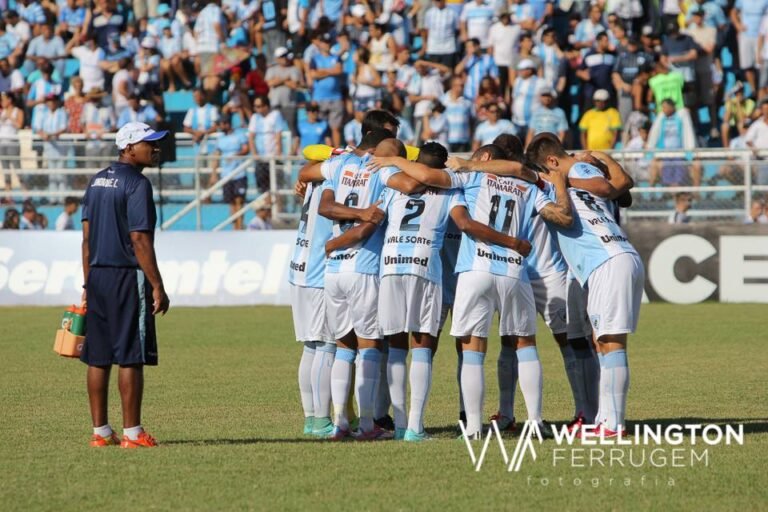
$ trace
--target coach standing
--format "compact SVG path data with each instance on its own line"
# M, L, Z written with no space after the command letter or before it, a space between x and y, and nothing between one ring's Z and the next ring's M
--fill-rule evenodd
M158 268L153 244L156 215L151 183L142 173L144 167L158 165L160 160L158 141L167 135L166 131L156 132L144 123L132 122L122 127L115 136L120 159L92 177L82 202L84 291L83 302L87 301L87 332L81 360L88 365L87 385L94 430L90 445L98 447L120 444L124 448L153 447L158 443L141 427L141 404L143 392L143 365L157 365L158 359L154 315L167 313L169 303ZM118 383L122 404L124 430L121 443L108 422L107 405L110 371L113 364L119 365Z

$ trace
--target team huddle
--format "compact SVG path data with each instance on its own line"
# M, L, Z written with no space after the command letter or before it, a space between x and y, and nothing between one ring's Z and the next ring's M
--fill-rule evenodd
M551 436L551 427L542 420L543 371L536 346L536 316L541 313L559 346L576 407L570 427L612 438L623 430L629 375L626 351L627 335L636 329L644 279L642 262L619 224L619 206L630 206L632 180L610 156L602 153L568 154L554 133L537 134L525 149L517 137L503 134L491 144L480 147L469 160L450 156L441 144L427 141L418 150L407 148L395 137L398 121L386 111L370 111L363 121L363 139L357 147L333 152L326 161L309 163L300 171L297 192L305 196L289 276L296 339L304 344L299 370L299 384L305 419L304 433L328 439L423 441L428 438L422 423L432 381L432 361L438 347L439 335L449 312L458 355L459 413L469 435L479 434L483 423L484 363L493 316L498 314L501 346L498 362L499 408L492 418L503 431L515 431L514 402L518 382L523 396L529 421L537 422L543 436ZM357 420L351 405L352 395L358 403ZM405 367L409 349L412 353L410 367Z

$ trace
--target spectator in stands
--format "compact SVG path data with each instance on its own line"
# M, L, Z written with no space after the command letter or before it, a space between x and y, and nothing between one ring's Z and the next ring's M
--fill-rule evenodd
M440 101L446 108L447 133L448 147L451 152L466 152L470 150L471 132L471 123L473 112L473 106L470 100L463 96L463 80L459 77L453 77L450 82L450 89L441 97Z
M200 88L194 91L193 96L196 106L188 110L183 121L184 132L191 134L196 145L200 145L205 137L218 131L219 111L217 107L210 102L207 92L204 89ZM202 154L206 154L207 147L199 146Z
M265 205L258 208L255 215L248 225L248 230L252 231L259 230L272 230L273 228L271 220L272 215L271 206Z
M521 140L525 140L527 133L529 123L534 110L540 106L539 100L540 90L547 85L542 79L535 75L536 69L536 65L533 60L527 59L523 59L517 66L517 76L513 85L512 116L512 120L515 130L514 134L518 136Z
M17 69L12 68L8 58L0 58L0 93L7 92L19 98L22 97L24 89L24 78L20 71Z
M202 77L202 85L205 90L210 92L217 89L219 77L207 70L214 68L209 64L220 50L226 39L227 29L225 21L220 5L220 0L207 0L207 4L198 14L194 26L196 58L195 66L198 76Z
M704 24L704 11L696 4L690 8L688 12L689 18L686 29L685 34L691 37L696 46L697 57L694 63L694 68L696 79L693 85L693 102L688 106L697 112L696 119L698 120L698 107L705 107L708 112L711 126L710 135L714 140L720 136L717 126L718 112L715 103L715 95L716 87L713 67L720 58L715 58L715 52L717 41L717 29Z
M768 149L768 100L764 99L760 105L760 110L761 116L751 124L744 137L747 146L756 152ZM768 185L768 166L764 165L759 165L756 170L754 182L760 185Z
M511 19L514 24L520 26L522 30L531 31L536 30L536 21L533 6L533 2L529 2L525 0L512 0L509 6L511 15Z
M362 138L362 121L365 115L365 111L355 110L353 117L350 121L346 123L343 129L344 139L345 144L350 147L356 147L360 142Z
M142 122L152 127L156 127L158 122L162 122L162 118L152 105L152 104L145 101L143 102L138 94L133 93L128 96L128 103L127 107L123 109L118 118L116 126L118 130L127 123L132 122Z
M14 208L7 208L5 211L2 227L3 230L20 230L20 214L18 210Z
M448 143L447 137L448 133L448 128L447 119L445 113L445 108L439 101L434 100L430 114L424 117L422 123L422 129L421 140L426 141L436 141L447 147Z
M381 76L374 66L370 65L370 60L371 52L365 47L359 47L355 52L356 69L354 74L350 78L351 87L350 96L352 100L354 110L366 111L374 108L381 84Z
M85 156L95 159L87 162L87 167L101 168L107 166L113 151L112 144L102 139L104 134L116 131L116 122L113 111L103 103L106 93L98 88L93 88L87 95L87 101L82 110L81 123L88 138L85 147ZM94 160L100 157L105 160Z
M215 141L215 152L218 157L215 161L209 185L211 186L219 181L219 177L224 178L228 177L236 171L238 166L243 162L242 157L248 155L248 137L244 132L233 130L231 116L223 115L220 122L221 134ZM230 215L234 214L242 208L245 202L248 183L246 171L242 170L223 186L223 200L230 205ZM243 229L243 217L241 216L234 221L233 228L237 230Z
M641 152L641 156L626 161L626 166L631 175L636 182L643 181L649 181L650 177L650 167L651 159L643 152L646 148L651 125L650 121L646 120L643 124L638 127L637 132L625 145L624 150L630 152Z
M118 5L116 0L102 0L97 2L92 14L92 18L90 22L89 32L95 36L97 42L97 46L105 50L107 49L110 37L114 34L120 35L126 28L128 21L123 9L118 9Z
M375 23L371 25L370 34L370 38L368 42L369 60L370 65L379 72L384 72L390 68L394 63L397 52L397 45L395 39L392 34L386 31L386 25L379 23ZM360 54L358 53L358 59Z
M740 137L746 134L748 123L756 109L756 102L750 98L746 98L744 92L744 85L740 82L736 82L732 89L728 92L725 104L725 112L721 129L722 140L724 147L729 147L731 140L736 137Z
M55 230L58 231L75 230L74 221L74 216L79 209L80 201L77 197L67 196L64 201L64 208L57 218L55 224Z
M40 59L38 66L40 73L40 77L31 83L27 96L27 107L32 108L45 103L46 99L52 95L58 96L61 92L61 84L52 79L53 69L52 65L46 60Z
M731 19L738 37L739 65L744 72L752 90L757 91L758 85L754 71L757 63L758 41L760 30L760 25L764 15L768 12L768 0L736 0L731 13Z
M581 50L582 56L586 55L589 50L595 45L597 35L606 31L606 27L602 23L602 10L599 4L593 2L589 9L589 17L579 22L573 35L573 46L577 49Z
M693 198L691 194L686 192L678 192L675 196L675 210L670 215L668 219L668 224L690 224L691 218L688 214L688 212L692 206Z
M265 96L257 96L254 102L254 113L251 118L248 126L249 138L249 148L252 155L267 158L278 156L282 154L282 131L288 127L279 111L271 109L269 98ZM255 175L257 187L260 193L270 190L269 161L261 160L256 163Z
M299 69L293 65L292 57L286 47L280 47L274 50L274 64L267 69L265 79L269 87L269 96L271 105L281 113L293 133L296 133L296 116L297 92L303 85L302 75Z
M636 81L645 67L651 65L653 61L653 57L645 52L641 47L637 37L630 37L626 48L619 52L612 71L612 79L614 87L617 92L618 102L618 109L622 120L627 121L635 106L635 102L634 98L637 85Z
M472 38L465 43L465 50L466 54L463 59L459 62L454 71L456 75L465 76L464 89L464 96L471 100L475 99L478 95L480 87L480 82L487 77L498 83L498 70L492 56L484 53L477 38Z
M503 114L507 114L509 110L504 98L500 92L496 81L489 76L485 76L480 82L479 90L476 96L475 103L476 120L479 122L487 120L486 107L490 105L496 105L500 107Z
M40 230L41 226L38 221L38 213L34 204L31 201L27 200L23 202L21 218L19 220L19 230Z
M530 126L526 138L526 146L531 140L535 134L549 132L557 135L560 140L565 142L568 130L568 125L566 116L563 110L556 106L556 102L557 94L552 86L547 85L540 89L540 106L534 111L530 122Z
M648 98L656 104L657 114L661 112L662 104L665 99L669 99L673 101L676 109L686 108L683 96L683 89L685 82L683 74L678 71L671 71L664 60L657 60L656 65L655 72L648 82L652 96Z
M517 130L516 126L506 119L501 119L501 110L498 105L492 105L487 108L488 119L478 125L475 131L473 142L472 151L476 151L480 147L484 145L491 144L495 138L502 134L515 134Z
M661 61L665 63L668 68L676 70L682 74L684 81L684 90L686 105L694 106L695 101L694 92L696 79L695 64L699 54L699 48L692 38L686 34L680 32L680 27L676 20L667 24L666 31L666 36L662 44Z
M23 50L32 38L33 32L30 23L20 17L18 12L14 10L9 10L4 14L4 19L6 23L6 29L15 35L19 45L22 45L22 53Z
M510 20L510 15L508 11L504 10L499 14L499 20L491 26L489 37L489 51L498 69L498 74L500 90L506 102L510 101L509 87L512 81L513 61L515 53L515 48L521 32L520 26L512 24Z
M14 98L9 91L0 92L0 164L4 171L9 171L10 183L6 183L4 176L2 180L2 187L6 190L18 187L14 185L14 180L18 185L18 177L10 170L20 168L19 161L15 159L20 155L19 150L19 143L17 137L18 133L24 126L24 111L16 105Z
M622 127L620 114L615 108L609 107L610 93L604 89L599 89L593 93L593 98L594 107L586 112L584 114L579 124L581 135L581 144L584 149L591 150L603 150L612 149L616 143L618 135Z
M564 55L557 42L554 29L550 27L546 27L542 32L541 37L541 44L534 48L533 54L539 58L541 63L542 76L550 87L555 87L559 78L560 64L564 57Z
M330 131L327 121L319 118L319 106L314 103L309 103L306 107L307 118L298 122L298 136L295 140L294 154L301 155L305 147L315 144L322 144L331 145ZM352 143L347 137L347 130L345 125L345 138L348 145L355 146L359 143L359 139L354 136L352 138Z
M0 20L0 58L4 59L8 59L12 67L15 69L23 56L24 46L18 36L7 28L6 22Z
M66 0L66 3L59 8L57 32L66 42L74 38L79 40L83 32L84 24L86 16L86 8L77 0Z
M52 62L59 75L63 77L64 71L64 60L66 56L65 47L62 38L55 34L55 30L53 25L49 23L44 23L41 27L41 33L31 40L26 51L26 55L28 59L38 57L44 58ZM33 67L32 61L28 63L29 70Z
M263 53L263 47L266 46L271 51L286 44L286 35L283 29L283 23L285 16L285 9L284 4L275 0L263 0L258 4L256 22L253 26L252 38L255 43L256 49ZM337 13L340 19L341 12ZM324 13L327 17L330 13Z
M105 50L98 46L95 36L88 36L82 45L71 48L71 54L80 62L79 75L84 83L84 90L87 94L92 88L97 88L104 89L105 85L105 79L104 70L110 68L110 63L105 60L106 55Z
M135 58L135 66L138 71L137 85L140 93L146 99L151 100L157 105L162 104L162 91L160 81L160 71L161 57L157 50L155 37L147 36L142 41L139 51Z
M582 89L583 109L585 110L592 106L591 100L596 90L605 90L609 95L609 105L615 105L616 92L612 80L612 75L616 59L615 55L609 51L609 41L607 33L603 32L596 35L595 47L586 53L577 76L583 81Z
M752 201L749 214L744 220L743 224L768 224L768 207L764 201L765 200L757 199Z
M136 89L134 77L135 73L133 62L130 58L123 58L118 61L118 71L112 76L112 102L117 118L120 118L124 110L129 108L129 97L136 93Z
M416 120L415 135L421 135L421 119L430 112L433 101L439 99L444 93L443 82L450 74L450 69L438 63L423 60L419 60L414 63L416 74L414 74L408 87L408 99L414 107L413 112L413 118ZM470 42L466 46L471 47Z
M473 39L477 40L477 43L483 50L489 46L489 34L494 16L494 8L483 0L469 0L464 5L459 19L460 23L460 39L466 43Z
M43 142L43 155L47 162L48 170L59 170L65 167L68 150L66 146L60 142L60 136L67 132L68 120L67 112L61 107L61 102L57 94L49 94L45 99L45 103L37 105L33 111L32 120L32 128L34 132ZM53 173L49 177L49 192L63 192L67 190L67 180L65 175ZM51 202L55 204L59 202L59 197L55 195L51 197Z
M668 98L662 101L662 113L656 117L649 134L647 148L654 150L680 150L693 151L696 146L696 140L694 128L687 109L676 109L674 101ZM699 186L701 181L701 164L689 154L684 158L655 158L652 162L650 168L650 186L654 185L661 179L662 184L666 186L679 186L690 185Z
M177 82L182 84L183 88L190 89L193 85L188 76L184 64L181 38L173 33L170 25L163 28L161 37L159 43L159 48L161 56L161 76L164 89L174 93Z
M422 56L426 56L426 59L453 68L458 50L456 43L457 39L456 31L459 25L459 16L454 9L448 8L445 0L434 0L432 7L428 8L425 14L423 28L420 34L425 42L422 47Z
M539 57L533 53L534 46L533 35L528 32L523 32L520 36L518 43L518 50L512 60L512 69L510 79L510 85L513 86L518 75L518 67L521 62L525 60L529 60L534 63L536 72L541 69L542 63Z
M67 113L69 122L66 132L76 134L83 133L82 113L87 100L84 90L84 85L83 81L80 77L76 76L70 80L70 88L64 96L64 107ZM76 156L82 156L82 153Z
M333 142L335 146L341 145L341 130L343 122L344 109L341 78L343 73L342 65L338 57L330 53L331 36L327 33L317 34L314 41L320 52L313 56L309 64L308 81L312 89L312 100L318 104L323 118L327 120L331 130Z

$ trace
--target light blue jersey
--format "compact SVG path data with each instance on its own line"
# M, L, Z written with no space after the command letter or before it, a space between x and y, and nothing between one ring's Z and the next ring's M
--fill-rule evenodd
M524 238L534 210L551 201L539 193L536 186L513 177L500 177L490 174L474 173L450 173L452 186L463 189L470 216L474 220L515 238ZM477 271L528 280L522 255L513 250L485 243L464 234L462 240L455 272Z
M301 213L294 251L289 268L289 283L298 286L317 288L324 288L324 276L326 263L325 250L325 243L331 238L333 221L317 214L322 192L322 185L310 183L307 188Z
M526 258L526 267L528 276L531 280L544 278L549 275L567 270L567 265L558 244L556 236L550 231L550 227L539 214L537 209L533 214L528 229L528 233L525 238L530 241L532 248L531 252ZM549 182L544 182L544 186L538 193L556 203L556 194L555 189Z
M460 191L429 188L422 193L407 195L386 187L381 196L381 207L387 214L387 224L381 262L381 276L398 275L415 275L426 279L438 285L442 284L442 266L440 254L448 224L450 210L457 206L467 206Z
M366 208L378 200L384 188L388 174L384 168L375 174L366 168L370 155L359 156L354 153L346 153L323 162L321 169L325 182L322 188L333 190L337 202L356 208ZM384 229L381 225L368 239L351 247L333 252L329 257L326 269L329 273L353 272L363 274L379 275L379 264L383 241ZM350 221L333 221L333 237L338 237L355 223Z
M638 254L626 234L616 221L615 208L612 201L591 195L586 191L570 187L569 192L573 205L574 222L569 228L554 226L560 248L571 271L582 285L586 284L591 273L604 262L616 255L626 253ZM568 177L581 179L604 178L603 173L597 168L587 163L579 162L570 167Z

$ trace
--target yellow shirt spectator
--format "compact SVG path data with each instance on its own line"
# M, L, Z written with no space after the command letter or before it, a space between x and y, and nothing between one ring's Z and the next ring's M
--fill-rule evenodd
M617 109L611 107L603 109L594 108L586 112L579 123L579 127L581 131L581 140L584 148L590 150L603 150L612 149L616 142L618 133L622 128L622 124L620 115Z

